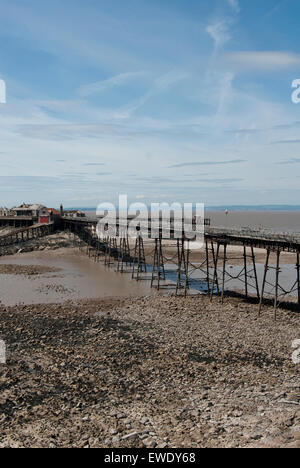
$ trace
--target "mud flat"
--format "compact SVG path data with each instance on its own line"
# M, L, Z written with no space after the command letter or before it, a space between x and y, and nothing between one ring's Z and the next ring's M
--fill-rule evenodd
M46 249L42 246L42 250L31 252L25 252L15 255L0 257L0 304L11 306L22 304L59 303L77 301L83 299L99 299L110 297L125 297L142 296L151 292L149 283L143 282L138 283L131 280L131 275L120 275L112 268L108 269L101 263L95 263L84 254L73 248Z
M9 307L0 305L0 338L6 341L8 359L6 365L0 366L0 447L237 447L300 447L300 367L292 362L292 341L300 338L299 314L282 311L276 324L271 310L265 306L261 320L257 318L257 307L239 300L227 298L223 308L217 299L212 303L204 296L184 298L153 296L149 297L109 299Z

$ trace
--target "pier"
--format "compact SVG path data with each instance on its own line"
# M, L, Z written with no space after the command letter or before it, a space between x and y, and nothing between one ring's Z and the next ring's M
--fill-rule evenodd
M37 222L37 218L36 217L28 216L0 216L0 227L6 227L4 226L19 228L24 227L28 227L32 226Z
M177 295L187 296L196 292L193 287L195 274L203 287L201 292L210 296L211 300L215 297L219 297L222 303L226 294L230 293L230 287L233 281L240 283L239 292L246 298L258 301L258 315L263 314L263 307L266 300L273 301L275 319L277 318L278 308L284 302L289 302L293 295L300 310L300 236L247 229L236 230L210 227L209 222L204 222L204 243L200 252L192 250L192 243L182 231L178 239L178 227L171 228L171 240L176 231L177 239L173 241L175 251L173 256L167 253L166 244L170 243L170 237L165 237L163 229L159 227L157 239L145 238L138 233L133 245L126 233L127 226L117 224L117 228L126 234L121 237L100 236L95 232L99 219L95 218L72 219L67 217L62 217L62 228L79 237L89 256L96 261L102 260L106 266L112 266L121 273L128 273L137 281L150 280L152 289L173 291ZM284 251L294 255L295 273L294 281L288 289L281 285L281 256ZM235 260L240 260L242 266L237 268L238 272L233 274L228 268L229 262L233 259L228 256L228 249L232 246L241 247L240 252L235 255ZM260 283L258 276L255 249L263 249L265 253L265 261L263 278ZM174 269L175 281L169 282L166 273L166 267L172 264ZM270 257L272 253L276 258L276 265L270 265ZM147 219L143 227L144 231L150 228ZM266 290L267 285L271 291Z
M191 231L187 232L179 221L171 221L170 231L165 231L161 222L154 223L156 235L153 239L153 225L150 218L142 220L136 230L136 234L134 240L128 233L130 218L125 224L117 219L115 236L105 232L100 235L97 230L99 218L93 217L62 215L58 221L47 223L36 223L32 225L32 217L18 216L14 218L14 226L27 226L14 229L8 234L0 235L0 255L4 255L6 247L25 243L48 235L57 230L65 231L79 238L81 247L95 262L103 262L105 266L114 268L117 272L131 275L132 279L138 281L149 281L152 288L186 297L191 294L207 294L212 302L217 296L223 304L225 296L231 293L238 293L247 299L257 301L259 317L263 312L264 304L268 301L273 303L275 319L282 303L290 302L300 309L300 236L287 233L277 233L265 230L212 228L208 219L202 220L203 234L202 248L195 249L193 241L189 240L196 224L195 219L190 227ZM293 280L288 287L282 284L282 266L281 261L283 253L290 253L294 267ZM265 251L263 271L257 261L256 248ZM6 226L10 226L10 219L6 218ZM238 247L233 255L231 247ZM239 266L232 267L235 261Z
M48 224L38 224L24 228L14 230L9 233L10 234L0 235L0 256L2 255L2 251L5 247L21 243L25 243L25 242L47 236L54 231L54 226L53 222Z

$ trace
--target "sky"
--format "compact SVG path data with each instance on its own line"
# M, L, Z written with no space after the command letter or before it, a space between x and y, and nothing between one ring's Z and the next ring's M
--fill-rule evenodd
M6 103L0 104L0 205L10 206L24 202L35 202L57 207L61 202L66 206L93 207L103 202L116 202L119 194L127 194L130 202L188 202L223 205L300 204L300 104L292 103L293 81L300 78L300 49L299 40L300 0L140 0L43 0L0 0L0 80L6 84Z

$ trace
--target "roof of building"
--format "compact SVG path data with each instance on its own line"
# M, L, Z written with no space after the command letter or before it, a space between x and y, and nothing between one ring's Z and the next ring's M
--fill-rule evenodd
M52 212L52 214L56 215L60 215L60 212L57 210L53 208L47 208L48 212Z
M35 211L44 209L46 208L42 205L38 204L27 205L29 204L22 204L21 206L17 207L13 207L11 211Z

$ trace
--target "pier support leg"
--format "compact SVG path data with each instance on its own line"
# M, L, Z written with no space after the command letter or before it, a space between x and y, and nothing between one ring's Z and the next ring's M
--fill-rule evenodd
M159 239L155 239L155 246L153 264L152 273L151 286L153 289L155 281L157 281L157 289L160 290L161 283L161 279L165 280L166 278L165 272L164 261L162 245L162 238L160 237Z
M177 241L177 254L178 262L177 266L178 266L177 276L176 295L178 295L178 293L181 287L181 267L182 263L181 248L183 248L184 244L184 242L182 239L182 244L180 244L179 238Z
M136 240L135 248L133 265L132 278L138 280L140 279L140 275L141 273L145 273L147 272L146 261L145 257L144 244L142 236L138 236Z
M298 251L297 256L297 262L296 266L297 272L297 284L298 300L298 305L300 305L300 256Z
M266 282L267 274L269 267L270 250L268 248L267 252L265 265L264 272L263 281L261 291L259 307L258 314L259 318L261 315L262 305L264 297L264 294Z
M207 293L210 294L210 277L209 260L209 252L208 243L206 240L206 275L207 289Z
M185 292L185 296L186 296L189 288L189 275L188 271L189 257L189 249L188 247L186 252L185 243L185 239L182 239L180 243L179 239L177 244L178 256L178 273L177 277L176 294L177 295L182 288L183 290L182 279L182 270L184 270L185 279L184 288Z
M278 301L279 283L280 265L280 252L279 248L277 252L276 269L275 290L274 309L274 317L276 321L277 319Z
M128 236L120 239L120 246L118 258L118 271L122 273L124 272L124 265L128 266L128 263L130 263L130 250Z
M220 248L220 244L218 242L216 253L215 252L214 245L212 242L212 248L214 267L214 271L212 285L210 297L210 301L212 301L215 285L217 286L217 295L219 296L218 274L218 270L217 272L218 267L219 253Z
M223 248L224 248L223 268L222 283L222 294L221 301L222 299L222 304L224 303L225 285L226 270L227 254L227 244L224 244Z
M251 248L251 252L253 268L254 275L255 279L255 283L257 295L258 300L260 300L260 294L258 280L256 264L256 261L254 252L254 248L252 246Z
M189 261L190 255L189 242L188 240L186 253L185 270L185 297L187 297L188 292L190 288L189 285Z
M155 275L155 269L158 268L158 264L157 260L158 254L158 239L155 239L155 247L153 261L152 270L151 287L152 289L154 285Z
M248 281L247 260L247 248L248 247L244 246L244 265L245 283L245 297L248 298Z
M108 237L106 242L105 257L105 266L108 266L110 261L111 242L111 238L109 237Z

